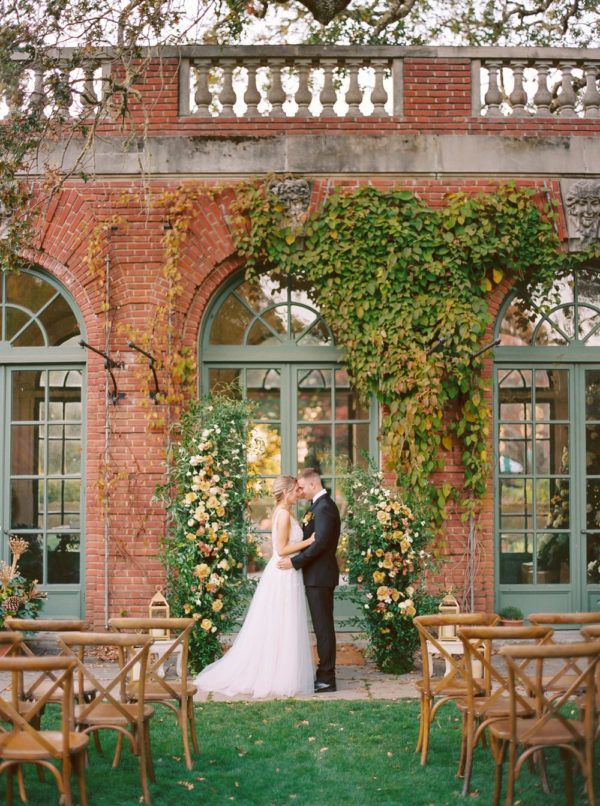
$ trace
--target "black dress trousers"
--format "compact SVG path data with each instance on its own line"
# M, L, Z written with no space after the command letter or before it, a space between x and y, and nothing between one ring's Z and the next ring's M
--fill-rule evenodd
M307 586L305 588L314 630L317 640L317 649L319 660L316 672L316 682L335 684L336 644L333 613L334 587Z

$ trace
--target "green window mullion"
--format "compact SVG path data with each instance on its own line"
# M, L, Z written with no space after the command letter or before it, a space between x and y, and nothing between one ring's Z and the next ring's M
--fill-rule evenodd
M47 542L48 522L49 500L48 484L49 454L49 379L50 374L49 370L44 370L45 380L44 420L44 426L45 440L44 475L43 479L45 503L44 508L43 533L43 576L44 584L47 584L48 579L47 562Z

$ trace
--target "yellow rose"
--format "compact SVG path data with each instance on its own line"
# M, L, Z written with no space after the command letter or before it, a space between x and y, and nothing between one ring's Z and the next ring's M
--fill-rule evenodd
M207 632L209 632L213 626L213 622L209 619L208 618L204 618L201 622L200 627Z
M393 601L397 602L399 599L400 598L400 594L398 590L393 589L391 593L391 598L392 596Z
M210 567L205 563L197 565L194 569L193 574L200 579L204 579L208 577L210 573Z
M198 496L195 492L190 492L185 495L184 501L187 504L193 503L196 500Z
M216 613L220 612L221 611L223 607L223 603L221 599L218 599L213 602L212 606L212 610Z
M385 600L388 597L389 593L389 588L386 586L380 586L377 590L377 598L381 601Z
M217 499L214 495L211 495L207 500L206 504L207 508L212 509L216 509L219 505L219 503Z
M223 517L225 513L225 509L221 506L217 508L217 514L219 517Z
M378 548L375 552L376 556L379 557L383 556L384 555L384 551L380 548Z
M390 519L390 514L389 512L380 510L381 511L378 511L376 516L379 522L383 524L385 524L389 522L391 518Z
M184 603L183 607L184 611L186 614L190 613L192 609L192 605L191 605L188 603Z
M393 567L393 563L392 559L390 555L386 555L386 556L382 563L382 567L388 569L392 569Z
M189 541L193 541L196 539L196 535L195 534L190 532L191 533L186 533L186 539Z
M380 584L384 582L385 578L385 573L380 571L375 571L373 574L373 580L376 584Z
M217 567L222 569L224 570L228 570L230 569L230 565L228 561L229 560L223 559L218 563Z

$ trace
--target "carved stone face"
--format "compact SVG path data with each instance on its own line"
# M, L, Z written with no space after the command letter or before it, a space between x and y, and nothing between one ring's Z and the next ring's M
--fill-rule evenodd
M575 231L583 246L587 246L594 242L600 240L600 182L592 181L581 181L573 185L566 199L566 204L569 214L572 219Z
M291 222L300 223L305 220L310 201L311 188L309 182L304 179L285 179L285 180L273 182L269 187L270 192L277 196L285 207L287 215Z

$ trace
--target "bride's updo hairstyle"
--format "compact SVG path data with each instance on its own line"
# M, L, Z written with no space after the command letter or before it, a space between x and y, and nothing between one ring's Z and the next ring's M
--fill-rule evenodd
M272 486L272 493L276 503L277 504L281 503L286 493L291 492L296 487L297 481L295 477L287 475L282 475L274 479Z

